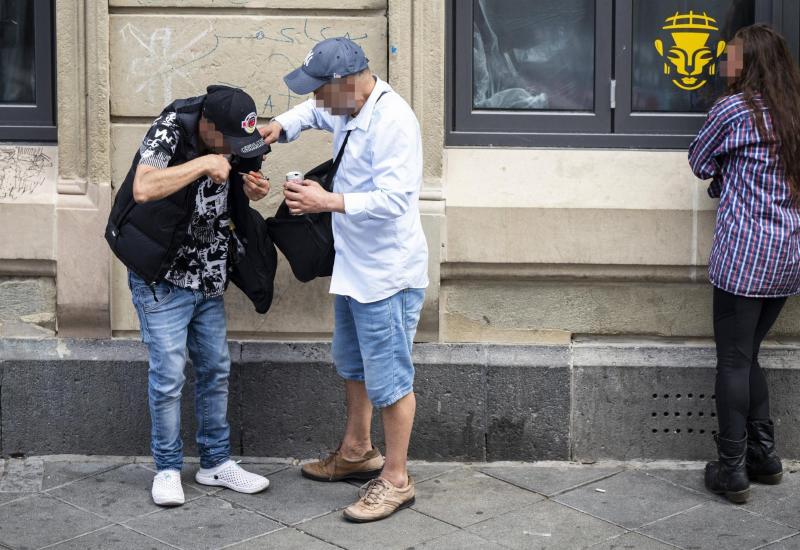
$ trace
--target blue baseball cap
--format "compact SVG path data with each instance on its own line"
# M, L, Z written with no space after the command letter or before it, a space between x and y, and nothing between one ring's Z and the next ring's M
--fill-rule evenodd
M320 42L313 47L306 57L302 65L284 77L284 81L292 92L299 95L306 95L313 92L336 78L340 78L360 72L368 67L368 61L361 47L350 39L343 37L335 37Z

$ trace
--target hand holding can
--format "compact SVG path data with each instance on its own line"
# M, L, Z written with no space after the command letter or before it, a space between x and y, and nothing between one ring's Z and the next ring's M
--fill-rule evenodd
M304 179L304 173L297 171L291 171L286 174L286 184L291 183L295 183L302 186ZM292 215L302 215L298 213L296 213L292 213ZM286 190L286 185L284 187Z

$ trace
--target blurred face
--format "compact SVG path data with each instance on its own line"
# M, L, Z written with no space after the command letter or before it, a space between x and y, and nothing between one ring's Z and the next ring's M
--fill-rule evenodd
M348 115L353 113L357 109L356 100L356 75L352 75L342 78L334 79L314 92L315 99L318 107L328 110L332 115Z
M202 141L208 149L215 153L222 154L231 154L230 148L225 142L223 134L215 129L214 124L203 117L201 117L199 123L199 134Z
M720 64L720 74L730 82L740 77L743 69L743 45L741 39L735 37L727 46L725 55Z

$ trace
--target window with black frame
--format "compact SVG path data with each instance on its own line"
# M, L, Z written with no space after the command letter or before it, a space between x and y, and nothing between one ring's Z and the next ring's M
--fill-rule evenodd
M54 115L53 70L53 5L51 0L1 0L0 5L0 140L15 141L56 141L56 132Z
M771 23L785 34L796 54L800 19L800 3L795 0L604 0L539 0L530 3L513 0L452 0L448 7L448 94L449 98L447 144L456 145L567 146L653 148L684 148L701 124L708 109L724 91L725 83L716 72L728 42L739 28L758 22Z

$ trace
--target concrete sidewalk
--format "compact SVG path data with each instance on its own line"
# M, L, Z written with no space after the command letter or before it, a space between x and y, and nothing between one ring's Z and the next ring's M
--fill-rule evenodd
M192 479L197 463L185 466L184 481L187 503L181 508L160 509L151 503L149 491L153 473L150 460L112 457L52 456L0 461L0 548L118 549L211 548L324 550L329 549L474 549L531 548L662 549L800 549L800 473L792 473L797 464L788 464L783 484L773 487L753 486L751 503L737 507L706 493L702 487L702 464L673 462L573 464L569 463L412 463L411 472L418 484L417 504L385 521L364 525L346 523L339 512L356 498L357 486L345 483L322 484L301 478L297 463L269 459L244 461L249 469L269 476L272 486L260 495L242 495L226 490L197 486Z

